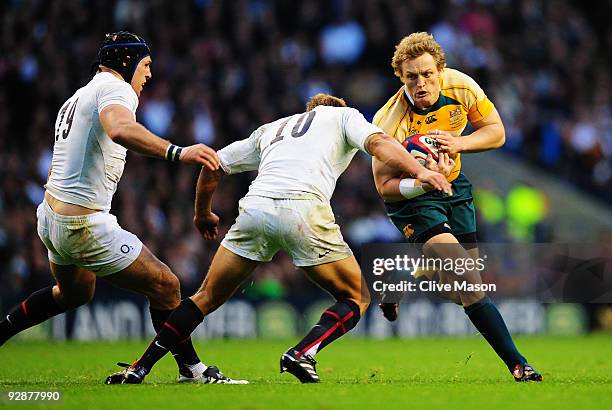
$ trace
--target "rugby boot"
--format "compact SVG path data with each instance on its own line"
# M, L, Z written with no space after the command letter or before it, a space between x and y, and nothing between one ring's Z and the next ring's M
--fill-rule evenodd
M515 365L512 371L512 374L516 382L521 382L534 381L538 382L543 380L542 375L539 373L531 366L527 363L521 363Z
M297 377L301 383L319 383L320 379L316 371L316 361L311 356L307 355L299 356L297 351L291 348L280 357L280 373L287 372Z
M178 383L190 383L213 384L232 384L237 385L250 384L247 380L232 379L224 375L216 366L212 365L207 367L205 371L200 375L194 374L187 367L183 367L180 369Z
M105 381L105 384L141 384L148 372L144 367L136 365L135 367L126 363L118 362L117 365L125 368L124 370L114 373L108 376Z
M391 322L395 321L398 317L399 311L399 304L397 303L381 303L377 306L382 310L384 316L387 320Z

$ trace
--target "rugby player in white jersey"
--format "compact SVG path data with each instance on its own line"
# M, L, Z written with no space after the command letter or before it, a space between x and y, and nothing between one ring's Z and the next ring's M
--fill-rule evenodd
M222 169L214 172L202 167L197 187L194 222L206 240L217 236L218 217L211 211L211 201L221 173L231 174L258 169L258 175L251 185L247 195L239 201L240 214L218 248L203 284L195 295L182 301L145 352L129 369L109 376L106 383L141 383L154 365L170 349L190 335L204 317L227 301L260 262L269 262L278 250L283 249L291 255L296 266L304 269L310 278L335 298L336 303L324 312L320 320L301 341L281 356L281 371L288 371L304 383L319 383L314 358L316 353L354 327L369 304L370 296L361 276L360 268L335 223L330 201L337 180L358 150L368 152L384 163L416 178L434 188L453 195L443 174L424 168L395 140L370 123L355 109L346 107L344 100L325 94L319 94L310 99L305 113L293 115L259 127L249 138L231 144L218 152ZM449 173L454 163L444 154L435 169Z
M38 233L48 251L51 271L56 281L55 285L38 290L9 312L0 323L0 345L21 331L90 301L94 294L96 277L100 277L119 287L143 294L149 299L153 325L157 332L180 300L180 285L178 279L167 266L156 258L136 236L120 227L115 216L109 213L113 196L123 172L127 149L144 155L192 164L199 164L213 171L219 167L218 157L212 149L202 144L181 148L153 134L135 120L138 99L145 83L152 77L150 50L145 41L137 35L125 31L106 35L93 68L97 71L90 82L78 90L64 103L56 119L53 156L44 199L37 209ZM208 368L202 364L188 338L171 350L179 366L179 381L227 381L214 367Z

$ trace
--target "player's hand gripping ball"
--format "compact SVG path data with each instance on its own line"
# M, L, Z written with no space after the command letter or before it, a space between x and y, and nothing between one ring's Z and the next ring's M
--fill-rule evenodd
M438 172L446 176L449 181L453 179L453 172L456 164L453 157L447 154L439 151L440 145L435 138L429 135L421 134L415 134L407 138L402 144L406 149L410 155L414 157L423 166L430 170ZM407 177L403 175L401 177Z
M402 143L410 155L412 155L421 165L426 166L427 155L431 155L432 159L437 162L439 153L438 151L439 147L439 143L431 136L423 134L415 134L405 139Z

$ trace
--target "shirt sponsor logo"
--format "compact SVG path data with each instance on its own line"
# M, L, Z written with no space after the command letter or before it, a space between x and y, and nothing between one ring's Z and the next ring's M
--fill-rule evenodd
M452 110L451 110L449 114L450 121L452 122L456 121L461 120L462 115L461 110L460 108L456 108Z

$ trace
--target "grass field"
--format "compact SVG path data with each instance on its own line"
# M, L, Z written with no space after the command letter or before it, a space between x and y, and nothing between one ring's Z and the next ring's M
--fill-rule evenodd
M412 408L443 409L512 408L567 409L612 408L612 334L584 337L553 337L519 338L517 342L522 351L544 376L544 383L516 383L484 341L476 337L405 340L386 340L346 339L333 344L318 355L318 369L323 383L316 385L300 385L291 375L278 373L278 357L289 345L289 341L252 340L208 341L197 344L197 349L208 364L217 364L229 377L250 379L251 384L246 386L202 385L179 385L175 383L176 373L173 359L166 357L156 367L143 386L107 386L102 384L106 375L116 370L115 361L133 361L145 347L146 342L96 343L72 343L10 342L0 349L0 387L5 398L7 391L60 390L63 394L62 402L31 405L22 403L8 406L22 409L32 407L94 409L100 408L237 409L282 408Z

